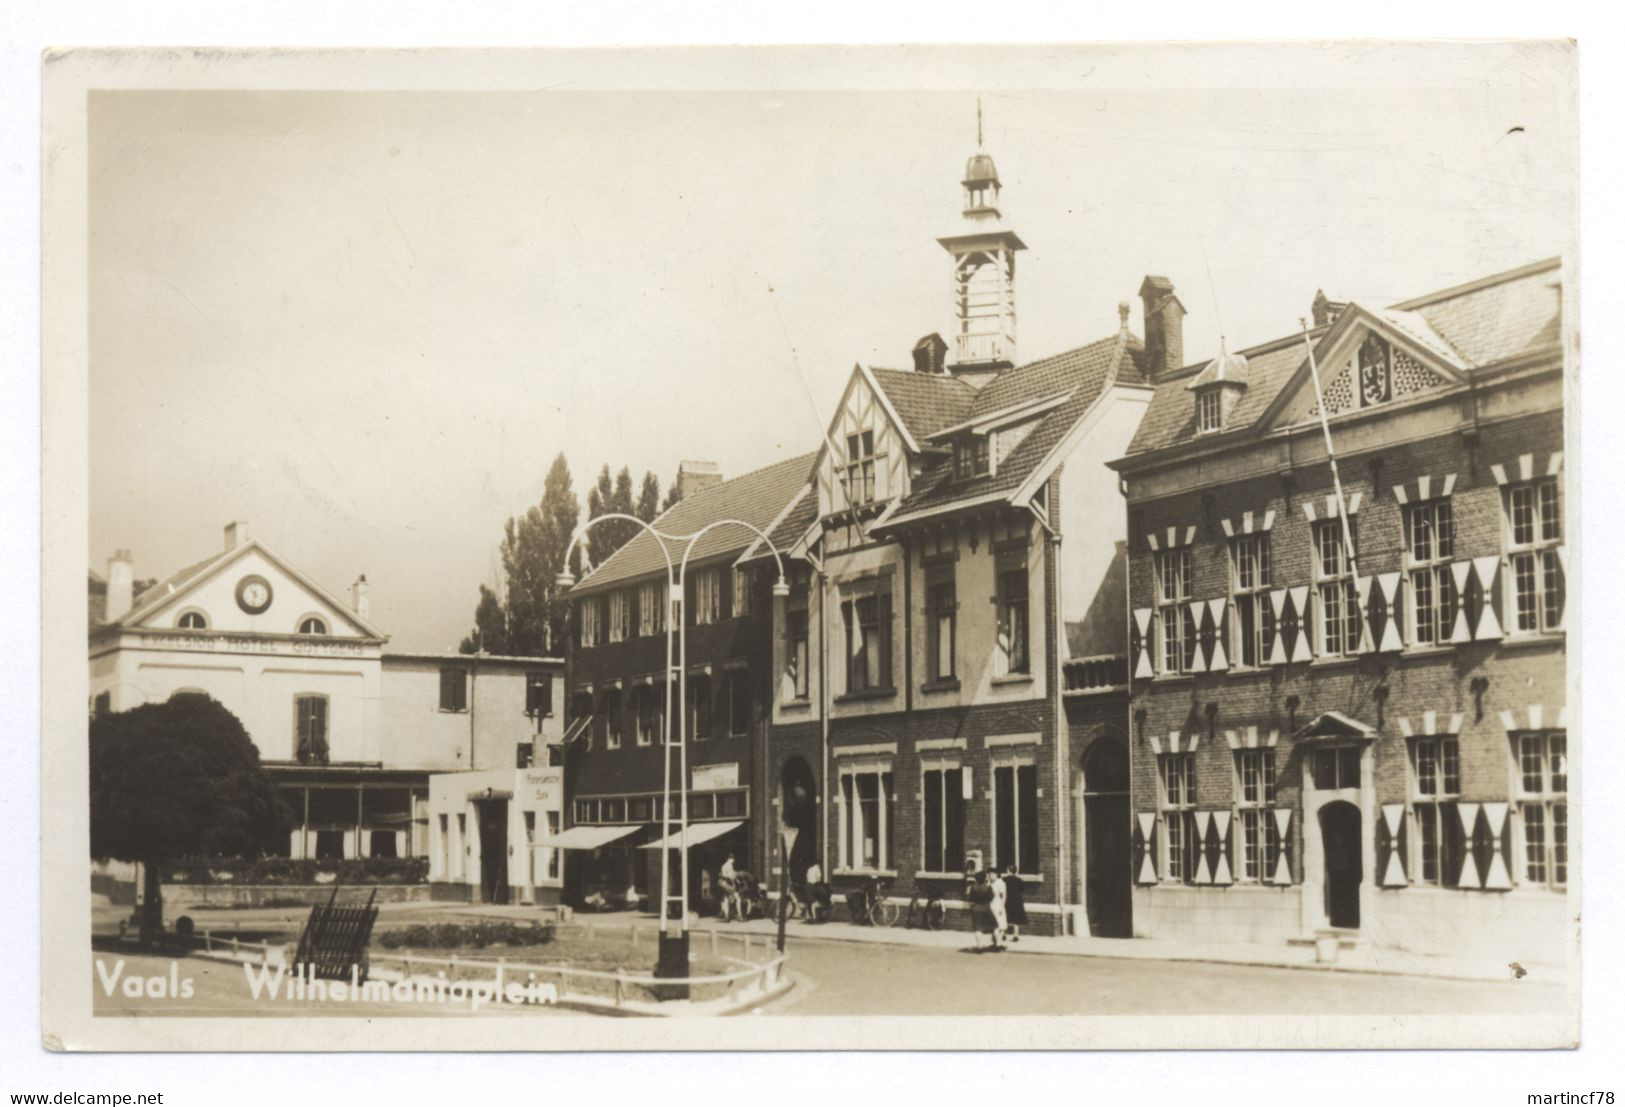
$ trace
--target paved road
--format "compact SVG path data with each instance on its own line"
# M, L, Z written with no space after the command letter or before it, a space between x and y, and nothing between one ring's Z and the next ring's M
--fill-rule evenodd
M1481 982L1214 964L1024 954L1013 951L995 954L848 943L792 940L790 966L800 986L763 1013L773 1015L1057 1014L1078 1015L1245 1013L1265 1015L1454 1014L1560 1014L1565 1008L1565 990L1560 984L1525 981Z

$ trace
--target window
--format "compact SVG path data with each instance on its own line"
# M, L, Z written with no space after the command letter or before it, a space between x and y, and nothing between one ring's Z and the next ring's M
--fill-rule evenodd
M1421 883L1454 887L1458 881L1465 843L1456 804L1460 791L1460 766L1458 741L1452 737L1424 737L1412 739L1412 807L1420 864L1412 870L1419 873Z
M848 647L848 694L891 689L891 598L889 592L864 596L843 603L843 616L846 624Z
M442 880L449 880L453 875L451 865L452 852L449 825L449 816L441 813L438 817L438 825L440 845L440 875Z
M1268 881L1276 869L1280 852L1280 840L1271 809L1275 802L1275 750L1268 748L1237 750L1236 759L1240 798L1238 816L1241 824L1242 856L1239 877L1246 881Z
M1557 481L1551 479L1510 487L1507 493L1510 548L1509 563L1514 605L1513 630L1518 633L1545 633L1562 629L1566 595L1565 575L1558 550L1563 538Z
M534 718L549 717L553 714L553 684L552 675L545 671L529 671L526 675L526 714Z
M92 718L99 718L111 713L111 691L104 691L96 694L93 701Z
M600 805L597 799L577 799L575 803L575 822L579 824L588 823L596 823L600 821Z
M786 683L791 698L801 700L809 699L808 646L808 613L806 609L787 611L786 620Z
M698 674L690 678L687 695L688 699L689 735L695 740L705 740L710 737L712 725L712 689L710 676L703 674Z
M847 496L853 507L872 503L876 497L876 459L872 429L847 435L847 459L845 482Z
M1033 874L1039 873L1038 825L1038 792L1036 767L1031 764L996 765L993 770L993 862L1001 870L1013 864L1018 872Z
M599 713L603 720L603 729L606 749L612 750L621 748L624 719L624 706L621 691L617 688L604 690L599 699Z
M1411 642L1417 645L1443 645L1449 641L1458 599L1449 563L1453 557L1455 530L1450 500L1443 499L1414 505L1405 509L1408 578L1410 590Z
M329 759L328 698L323 694L303 694L295 697L296 759L302 764L326 765Z
M579 645L584 648L595 647L602 640L603 605L599 597L589 597L578 603Z
M325 829L316 831L315 857L319 860L336 860L344 858L344 852L345 832L341 830Z
M467 710L467 670L460 668L442 668L440 672L440 686L439 707L441 711L461 712Z
M924 838L923 865L925 872L963 872L966 804L965 793L966 771L958 767L926 768L923 773L923 802Z
M955 676L956 616L957 609L955 583L950 577L929 586L926 593L927 611L927 648L929 655L927 670L929 681L951 681Z
M894 823L894 802L893 775L889 768L845 769L840 774L842 813L840 828L840 864L843 869L888 870L893 863L892 830Z
M302 635L325 635L329 632L326 623L319 617L311 616L303 619L299 624L298 633Z
M669 588L664 580L643 583L638 589L638 617L639 635L646 637L661 633L665 630L665 599Z
M1199 433L1207 433L1221 429L1222 420L1221 411L1221 396L1218 388L1211 388L1198 394L1196 400Z
M467 813L458 813L457 818L457 853L456 857L457 865L456 875L458 880L463 879L466 875L468 853L466 844L468 840L467 831Z
M1271 577L1270 543L1268 534L1256 534L1234 538L1231 545L1233 607L1236 612L1238 647L1233 653L1245 667L1260 667L1269 663L1274 630L1274 615L1269 596Z
M628 810L629 820L633 822L648 822L654 820L653 798L645 796L631 798L628 802Z
M602 821L609 823L622 823L626 821L626 799L616 798L618 799L603 799L600 804Z
M694 576L693 595L693 620L696 625L703 625L717 622L721 614L721 578L719 569L714 567L697 570Z
M752 707L748 669L734 669L724 673L725 702L727 711L728 731L729 736L741 736L749 733L751 723Z
M751 606L751 594L753 575L749 569L735 567L731 572L731 616L737 618L750 614Z
M1194 753L1160 755L1158 759L1160 772L1165 856L1164 880L1189 883L1194 877L1199 844L1195 834L1196 779Z
M1514 738L1518 761L1519 801L1523 840L1523 883L1561 888L1567 884L1567 780L1566 732L1541 734L1523 734Z
M654 745L661 733L664 704L663 699L663 689L658 684L641 685L633 691L633 700L636 713L636 740L639 747Z
M195 610L190 610L182 613L177 620L177 627L181 629L198 631L207 630L208 626L207 618L202 612Z
M1156 557L1158 600L1157 618L1161 628L1161 671L1168 674L1185 672L1191 665L1197 645L1196 627L1189 609L1191 594L1192 562L1190 548L1184 547L1159 552Z
M630 614L631 598L626 590L618 590L609 594L608 607L608 638L611 643L627 640L630 636L631 622Z
M1313 786L1318 790L1338 790L1355 789L1360 787L1361 749L1354 745L1320 745L1313 750L1312 769Z
M747 800L745 791L718 793L715 798L716 817L720 819L733 818L744 818L747 814Z
M990 473L991 439L990 435L970 434L957 440L955 444L955 469L957 478L963 480Z
M1360 641L1360 604L1349 562L1349 551L1343 535L1342 521L1333 519L1314 524L1315 569L1319 595L1318 630L1321 656L1343 656L1358 653ZM1351 542L1353 521L1349 521L1350 537Z
M1028 673L1030 669L1027 575L1026 567L1001 572L998 577L998 649L1002 670L1007 674Z

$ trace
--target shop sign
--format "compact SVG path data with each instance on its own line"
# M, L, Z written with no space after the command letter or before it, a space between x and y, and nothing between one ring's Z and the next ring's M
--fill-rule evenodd
M735 788L739 787L739 763L727 763L693 768L691 791L708 791Z
M561 807L562 785L562 769L528 770L523 773L523 786L522 797L541 807L552 809Z

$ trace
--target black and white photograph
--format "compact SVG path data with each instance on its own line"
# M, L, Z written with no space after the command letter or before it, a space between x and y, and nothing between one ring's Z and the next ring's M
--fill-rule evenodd
M1581 1043L1581 585L1578 52L1572 39L1483 41L393 52L60 49L44 56L42 1031L53 1050L1576 1049Z

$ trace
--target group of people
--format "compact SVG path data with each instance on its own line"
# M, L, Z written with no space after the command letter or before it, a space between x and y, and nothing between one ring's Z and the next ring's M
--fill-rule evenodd
M1027 924L1024 885L1013 864L1006 866L1002 875L995 866L978 872L966 870L966 898L971 905L975 951L1002 951L1007 943L1019 941L1021 927ZM986 934L990 942L984 948L981 938Z

